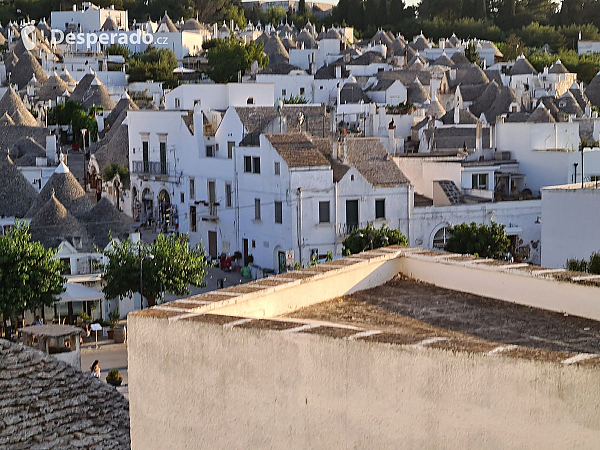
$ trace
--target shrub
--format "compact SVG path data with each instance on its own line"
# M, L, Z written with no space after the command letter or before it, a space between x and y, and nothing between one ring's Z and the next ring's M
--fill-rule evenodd
M120 381L124 378L120 374L118 369L111 369L107 375L106 380L107 382L114 381Z
M374 228L372 224L368 224L365 228L354 230L343 242L343 255L359 253L371 247L371 243L374 249L391 245L408 245L407 239L400 230L390 228L385 225L378 229Z
M445 249L450 252L465 254L476 254L483 258L503 259L508 252L510 247L510 241L505 232L505 226L494 222L490 225L480 224L473 222L470 224L464 223L453 227L450 231L451 235L447 242Z

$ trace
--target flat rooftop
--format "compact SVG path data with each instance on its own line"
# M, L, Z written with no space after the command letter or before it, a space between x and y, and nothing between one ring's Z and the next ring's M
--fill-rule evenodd
M578 354L589 354L585 358L581 356L576 363L600 366L600 332L600 323L596 321L520 305L438 287L403 277L398 277L383 285L298 310L287 316L296 319L327 322L358 327L373 333L360 339L377 342L500 355L562 362ZM312 333L328 334L328 330L319 331L317 327Z
M568 271L427 250L392 246L362 253L304 269L167 303L131 314L138 316L175 321L212 323L231 329L255 329L301 335L318 335L340 339L397 345L409 348L425 348L484 354L495 357L511 357L589 367L600 367L600 324L596 299L600 297L600 276ZM333 287L340 292L323 299L322 291ZM359 289L354 287L368 279L375 283ZM385 280L380 278L386 270L389 275ZM431 284L451 283L441 287Z

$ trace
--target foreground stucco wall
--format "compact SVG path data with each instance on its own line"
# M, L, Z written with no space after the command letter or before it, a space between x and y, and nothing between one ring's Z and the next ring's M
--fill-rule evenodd
M225 329L219 325L181 321L170 323L166 320L129 315L129 384L132 449L190 448L231 449L480 449L596 449L600 440L600 373L592 370L502 357L472 356L429 349L408 349L392 345L334 339L318 336L255 330Z
M455 261L441 261L417 255L408 254L400 259L400 273L410 278L432 284L436 286L533 307L554 311L567 313L595 320L600 320L600 288L569 282L561 282L534 276L515 270L503 271L497 267L486 267L482 264L462 264Z

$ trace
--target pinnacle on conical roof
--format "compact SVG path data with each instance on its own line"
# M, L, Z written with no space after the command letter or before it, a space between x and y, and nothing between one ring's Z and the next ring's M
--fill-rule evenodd
M159 23L159 27L164 24L168 32L178 32L177 28L174 24L173 22L168 15L166 11L163 17Z
M554 118L550 113L544 104L544 103L540 102L538 106L535 110L529 117L526 122L533 123L553 123L557 121Z

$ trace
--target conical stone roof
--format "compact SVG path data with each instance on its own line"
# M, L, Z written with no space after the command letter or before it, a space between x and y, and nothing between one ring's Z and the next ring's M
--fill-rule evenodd
M9 88L0 100L0 114L8 113L16 125L23 125L37 127L38 125L36 120L23 103L21 99L13 89Z
M110 233L115 238L123 239L128 237L130 230L130 225L133 221L123 213L118 211L114 205L104 196L83 219L83 222L93 243L103 249L110 241Z
M47 248L56 248L62 241L66 240L75 245L76 242L81 241L81 246L75 246L84 249L89 249L90 244L88 234L85 228L66 208L51 192L48 199L36 213L32 218L30 225L30 231L32 236L32 240L39 241Z
M276 64L289 63L289 55L283 44L280 39L277 35L273 35L265 45L263 50L269 58L269 64Z
M19 55L19 60L10 72L11 74L10 81L18 86L19 89L23 89L30 81L34 76L41 84L45 83L48 78L37 59L33 55L30 51L26 51Z
M0 216L23 218L39 194L36 190L17 167L9 161L11 160L5 156L0 164Z
M27 213L26 217L33 217L51 197L53 194L65 207L71 213L77 217L81 217L91 210L92 206L82 187L65 164L61 162L42 190L39 196Z
M43 84L42 88L38 91L37 95L39 101L43 101L54 100L58 97L71 93L73 89L62 79L58 75L55 71L52 76Z

